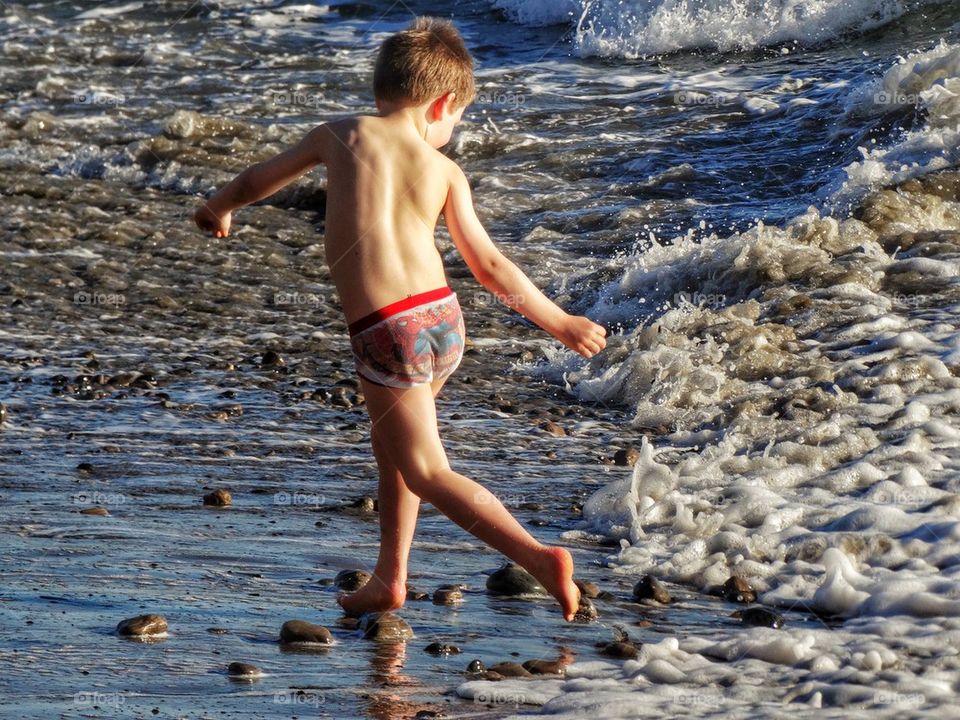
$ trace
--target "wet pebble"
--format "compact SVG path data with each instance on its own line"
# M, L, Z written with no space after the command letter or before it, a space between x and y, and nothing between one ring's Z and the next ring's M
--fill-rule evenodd
M85 508L80 511L80 514L102 516L108 516L110 515L109 511L105 508L98 506L93 507Z
M259 668L251 664L243 662L233 662L228 665L227 672L231 677L241 679L255 679L263 674Z
M431 598L430 594L426 592L416 590L412 588L408 588L406 598L411 601L421 601L426 600Z
M203 505L221 507L232 505L232 497L229 491L221 488L204 495L203 498Z
M364 638L380 642L396 642L411 639L414 635L413 630L405 620L390 612L381 613L367 613L360 618L359 628Z
M530 594L544 594L545 590L533 576L522 568L512 563L508 564L494 572L487 578L486 588L489 593L494 595L511 596Z
M600 652L603 656L619 659L631 659L636 658L639 652L637 647L632 642L618 641L614 641L602 645Z
M739 618L743 624L762 627L767 627L777 629L783 627L785 621L783 617L777 613L764 607L756 606L733 612L730 617Z
M639 451L632 447L628 447L628 448L617 450L614 455L614 463L619 466L634 466L640 457Z
M546 421L540 425L540 428L547 433L555 437L565 437L567 434L563 427L552 421Z
M456 646L435 642L428 645L424 650L431 655L440 656L444 656L460 654L461 650Z
M162 615L156 614L144 614L123 620L117 625L116 630L120 635L135 637L145 637L156 636L165 634L168 628L167 620Z
M333 638L331 633L326 627L301 620L296 619L285 622L281 628L279 639L282 644L320 644L329 645L333 643Z
M577 610L572 621L582 623L591 622L599 617L595 606L589 598L581 596Z
M559 661L551 661L540 659L532 659L524 662L522 666L532 674L537 675L560 675L565 673L565 665Z
M522 665L518 663L510 661L497 663L489 668L487 672L493 672L505 677L531 677L532 673Z
M276 350L265 350L261 356L259 365L262 367L269 368L281 367L286 364L282 356Z
M482 661L478 659L474 659L469 663L467 667L466 672L472 674L477 674L482 673L486 671L486 667Z
M662 604L669 604L673 601L669 593L661 582L655 578L649 575L644 575L636 584L633 589L633 597L637 600L652 600Z
M334 584L339 588L348 592L353 592L361 588L369 581L371 574L361 570L343 570L338 572L334 579Z
M433 604L438 605L452 605L462 603L464 599L462 587L458 585L451 585L449 586L442 586L435 591L432 597Z
M746 580L738 576L731 576L723 585L721 591L722 596L728 601L738 603L748 604L756 601L756 592Z
M582 597L593 598L598 598L601 593L600 588L595 583L578 579L575 579L574 582L580 591Z
M7 421L8 417L8 411L6 407L3 403L0 403L0 425Z

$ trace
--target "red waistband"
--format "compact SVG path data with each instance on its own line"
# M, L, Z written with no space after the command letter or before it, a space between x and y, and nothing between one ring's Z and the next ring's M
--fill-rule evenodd
M353 335L366 329L377 323L394 315L422 304L442 299L454 294L451 288L445 286L436 289L416 294L389 304L361 318L350 323L348 327L349 334Z

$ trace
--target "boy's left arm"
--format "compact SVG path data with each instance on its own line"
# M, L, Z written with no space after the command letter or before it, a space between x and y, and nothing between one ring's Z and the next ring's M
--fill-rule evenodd
M324 162L324 144L330 131L324 124L313 129L296 145L270 159L251 166L242 172L205 202L194 214L194 220L202 230L213 232L216 237L226 237L229 231L232 211L272 195L320 163Z

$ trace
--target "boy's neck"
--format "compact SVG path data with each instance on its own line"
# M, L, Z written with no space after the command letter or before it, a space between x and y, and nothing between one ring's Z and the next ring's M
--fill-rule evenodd
M426 141L427 134L429 126L424 108L419 106L404 105L382 102L379 107L379 116L394 123L408 127L422 139Z

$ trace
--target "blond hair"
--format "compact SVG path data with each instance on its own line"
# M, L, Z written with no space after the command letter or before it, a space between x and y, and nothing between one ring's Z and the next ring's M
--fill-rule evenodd
M454 108L464 107L474 99L473 61L458 31L449 21L431 17L418 17L406 29L387 38L380 48L374 71L374 95L379 100L417 104L432 100L450 92L455 93Z

